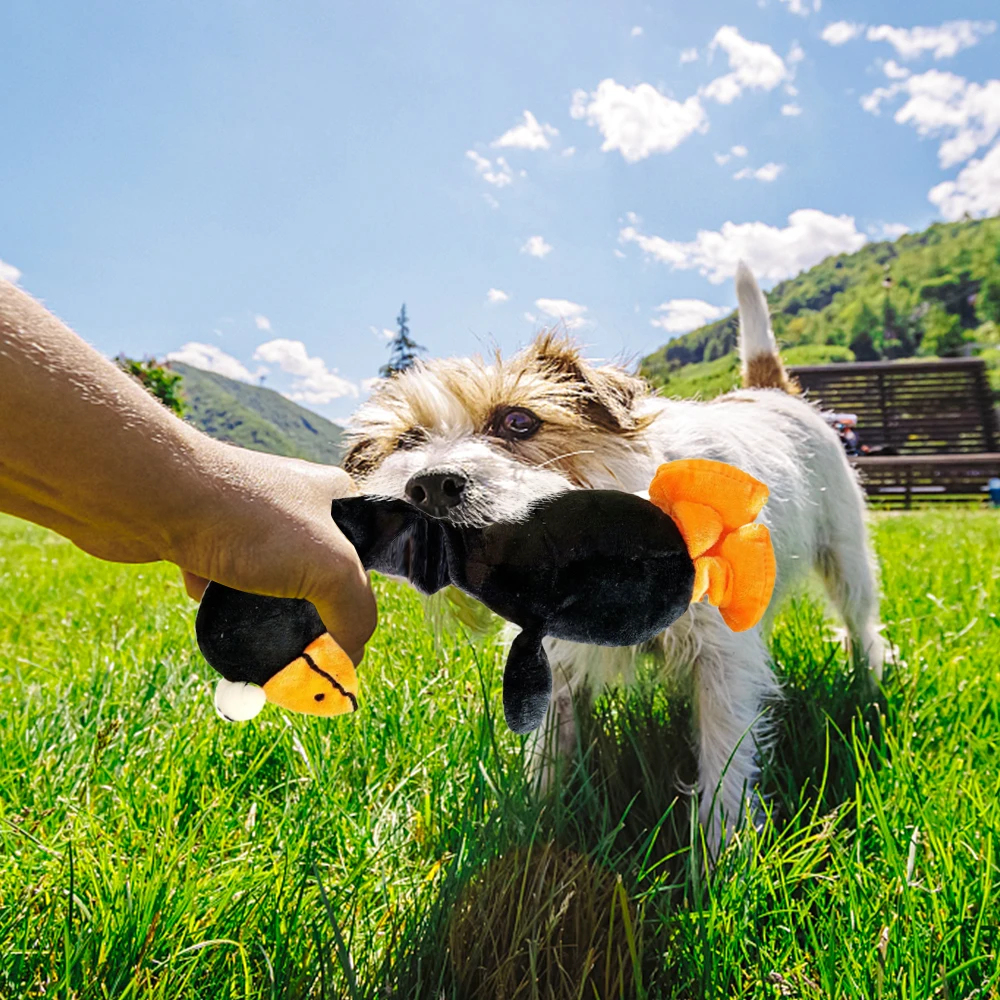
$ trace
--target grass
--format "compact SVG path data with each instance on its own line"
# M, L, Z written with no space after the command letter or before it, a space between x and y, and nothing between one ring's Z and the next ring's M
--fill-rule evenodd
M586 757L555 798L538 801L527 792L522 744L498 722L500 657L489 644L476 645L459 632L435 641L414 594L380 581L381 625L363 668L363 711L328 723L267 710L251 724L223 725L211 711L212 676L193 646L193 607L167 566L125 567L96 562L49 533L0 518L0 997L121 998L631 997L998 998L1000 767L1000 539L996 512L939 510L879 516L873 525L884 576L883 616L901 655L873 703L810 596L783 610L771 646L786 687L777 748L763 779L772 823L736 837L714 873L707 876L686 799L676 797L669 778L691 778L686 706L650 682L602 697L583 728Z

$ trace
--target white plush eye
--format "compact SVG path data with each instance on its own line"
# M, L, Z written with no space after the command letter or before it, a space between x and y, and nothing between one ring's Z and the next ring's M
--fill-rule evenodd
M243 722L254 718L262 709L266 701L266 695L262 687L254 684L242 682L232 682L224 678L219 680L215 691L214 702L215 708L220 717L229 722Z

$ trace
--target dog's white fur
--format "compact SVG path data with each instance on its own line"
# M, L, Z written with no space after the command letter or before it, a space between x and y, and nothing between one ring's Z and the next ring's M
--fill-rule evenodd
M535 499L575 486L644 492L661 462L695 456L732 463L769 485L770 498L760 518L770 527L777 563L777 582L771 609L813 569L820 574L857 650L868 657L874 677L880 678L885 653L880 633L875 569L865 530L863 496L837 437L813 406L778 388L746 388L709 402L671 400L636 391L620 368L574 366L572 347L556 344L567 356L540 361L553 343L551 338L508 361L490 364L474 359L431 361L393 379L357 412L353 422L356 445L347 463L365 492L401 497L411 475L427 470L458 471L468 479L466 502L451 516L471 524L516 516ZM714 607L698 604L659 637L667 677L688 691L693 700L700 818L713 847L742 815L758 774L759 755L768 740L767 708L780 694L763 637L769 621L746 633L730 632ZM556 683L548 720L534 744L540 760L547 744L565 756L576 749L574 690L596 691L620 678L630 682L637 651L545 640ZM736 277L745 384L786 385L765 300L749 270L741 265ZM486 415L504 404L529 406L544 420L537 441L513 445L495 441L485 426ZM579 416L596 405L597 421ZM553 773L543 762L543 781Z

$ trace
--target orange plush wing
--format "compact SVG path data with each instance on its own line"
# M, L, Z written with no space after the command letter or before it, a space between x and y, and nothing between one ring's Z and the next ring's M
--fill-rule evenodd
M696 602L707 596L709 603L719 607L724 620L735 631L743 631L757 624L766 610L772 596L775 579L775 562L769 532L765 525L753 523L767 501L769 493L767 486L741 470L727 464L703 459L690 459L667 463L659 467L649 490L650 499L676 522L694 562L696 575L692 600Z
M685 459L664 464L659 467L649 490L651 501L673 517L670 507L686 502L708 506L718 514L725 530L731 531L754 520L768 499L769 493L767 486L736 467L720 462L702 459Z

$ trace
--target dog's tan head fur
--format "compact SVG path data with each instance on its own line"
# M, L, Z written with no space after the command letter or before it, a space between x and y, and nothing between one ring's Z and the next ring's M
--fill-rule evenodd
M621 480L621 470L632 467L623 458L642 446L641 433L653 418L647 404L650 389L642 379L615 365L593 365L582 359L578 346L564 334L548 331L510 359L461 358L432 360L385 380L352 420L351 447L343 466L369 492L403 497L409 477L422 472L443 469L459 471L471 483L466 504L452 516L457 520L481 522L505 516L534 499L569 487L644 488Z

